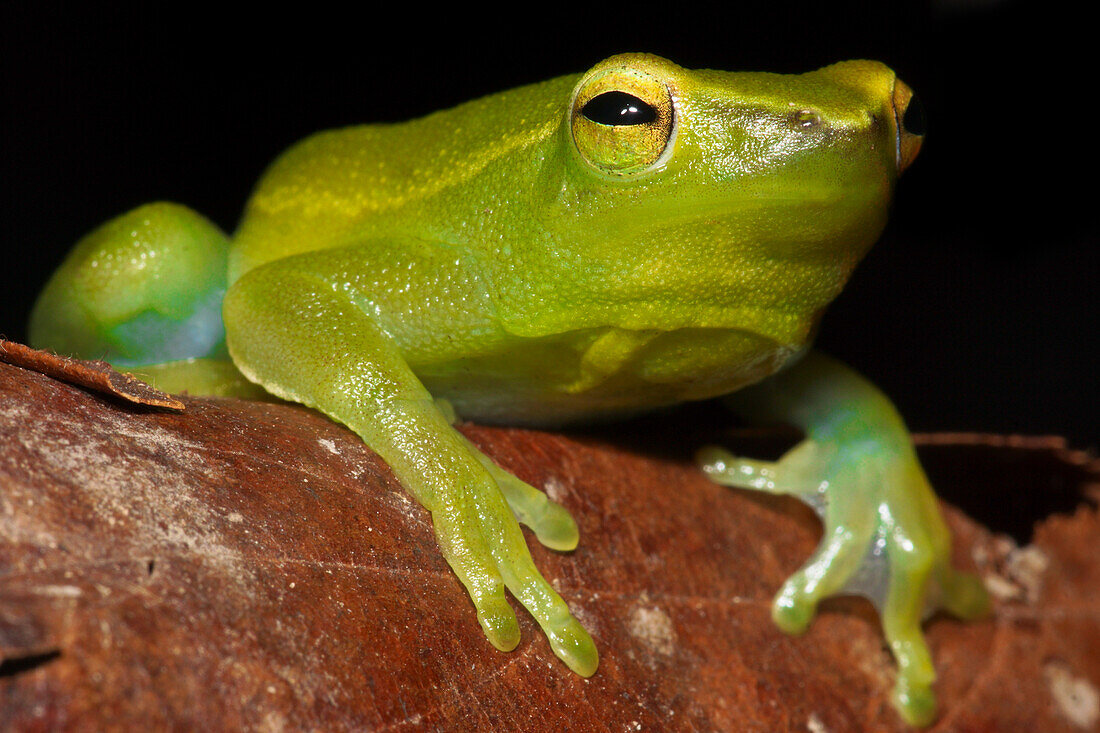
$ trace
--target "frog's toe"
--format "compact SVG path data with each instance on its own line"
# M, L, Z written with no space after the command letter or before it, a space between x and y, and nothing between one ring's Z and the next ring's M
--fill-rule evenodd
M808 597L802 585L793 575L784 585L773 601L771 614L773 621L785 634L799 634L805 631L816 613L817 603Z
M935 672L929 648L921 629L921 622L925 612L926 596L938 558L933 544L928 538L907 532L903 527L894 526L895 540L888 555L889 577L885 601L881 611L884 632L898 665L898 678L894 693L895 704L908 722L917 725L925 725L934 718L936 703L931 687L935 679Z
M511 651L516 648L521 638L517 621L514 613L502 594L499 596L493 595L474 599L477 618L486 636L494 647L503 651Z
M448 511L433 511L433 525L441 552L467 591L474 605L478 621L489 641L499 650L510 651L518 645L520 638L519 626L514 612L506 599L505 592L506 585L501 573L495 565L492 553L481 533L468 531L477 522L471 515L472 506L459 504Z
M777 462L764 461L738 456L721 447L715 446L705 446L696 453L696 464L714 482L725 486L799 496L809 496L820 490L821 482L819 475L807 470L807 466L814 465L820 451L819 446L811 441L803 441Z
M531 528L540 542L550 549L561 551L571 551L577 547L579 540L579 532L576 522L565 508L549 499L544 493L499 468L493 474L510 508L521 523Z
M556 656L563 660L573 671L584 677L589 677L594 674L598 666L598 653L595 645L589 634L577 620L571 616L551 630L546 631L550 645Z
M908 724L923 727L932 723L936 715L937 703L935 695L930 686L926 685L914 687L904 684L900 679L892 692L893 704Z
M932 722L936 711L936 699L931 686L935 680L935 673L929 649L918 623L903 622L900 628L891 628L899 624L892 624L884 617L887 638L898 665L898 677L892 694L895 705L907 722L914 725L923 726Z
M714 482L725 486L774 492L775 464L771 462L754 460L738 456L719 446L705 446L696 453L696 463L704 473Z
M557 551L573 551L579 543L579 532L576 522L564 507L548 498L544 493L498 466L471 443L467 443L499 487L509 507L520 523L529 527L544 546Z
M555 655L561 659L575 672L586 677L593 675L598 665L598 656L595 644L588 633L573 615L562 598L534 567L528 554L501 568L509 590L531 614L543 630Z
M858 571L869 541L868 531L856 532L849 528L841 526L832 529L822 540L812 558L786 581L773 602L772 615L776 624L786 633L801 633L811 621L820 602L830 596L844 591L850 584L852 578Z
M484 565L479 559L447 556L448 561L467 590L474 605L478 621L490 643L495 647L503 651L510 651L516 648L521 638L516 616L505 596L505 586L498 573Z
M543 512L537 516L532 516L530 522L525 522L535 533L540 543L551 549L559 551L573 551L579 543L579 532L576 522L565 508L548 500L543 506Z

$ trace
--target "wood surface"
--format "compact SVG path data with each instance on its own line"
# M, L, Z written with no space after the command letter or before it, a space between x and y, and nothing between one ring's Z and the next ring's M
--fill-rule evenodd
M496 461L566 505L580 525L581 545L571 554L546 550L527 532L537 564L592 633L602 656L596 676L582 680L554 657L536 625L516 603L524 639L513 653L496 652L483 637L463 589L435 548L428 514L403 492L385 465L349 431L317 413L295 405L183 397L183 412L136 405L17 366L0 363L0 730L125 730L832 731L905 729L887 700L895 672L872 606L859 599L830 600L804 636L786 637L769 620L770 597L815 548L821 529L813 514L796 501L716 487L691 465L691 452L703 442L722 442L746 453L774 454L791 441L790 434L733 430L704 407L585 432L549 432L464 425L461 430ZM922 459L940 494L996 527L989 529L947 504L958 564L981 572L997 598L994 616L971 624L937 615L926 627L938 669L939 731L1094 731L1100 718L1100 519L1096 507L1100 466L1054 439L932 434L918 437Z

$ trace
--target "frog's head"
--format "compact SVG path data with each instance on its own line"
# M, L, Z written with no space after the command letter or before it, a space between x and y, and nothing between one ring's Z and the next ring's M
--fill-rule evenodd
M805 326L838 293L855 265L882 231L896 178L914 159L922 141L923 127L919 106L910 89L885 65L871 61L846 61L801 75L686 70L660 57L628 53L604 60L578 78L563 120L560 146L565 149L565 181L559 190L556 220L565 249L584 259L592 275L619 283L593 297L621 304L631 300L641 312L660 307L666 321L686 320L694 324L743 324L745 309L784 310Z
M923 115L911 90L887 66L875 61L844 61L802 75L686 70L663 58L645 54L622 54L605 60L588 71L575 87L569 111L569 127L577 158L605 178L640 181L691 165L704 165L714 180L738 179L743 182L755 175L784 171L786 176L807 175L846 187L847 180L873 176L894 180L915 158L923 138ZM827 176L820 166L839 157L848 162Z

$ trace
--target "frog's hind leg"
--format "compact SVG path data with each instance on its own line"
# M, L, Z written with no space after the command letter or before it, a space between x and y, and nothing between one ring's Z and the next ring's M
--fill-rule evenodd
M167 391L189 391L196 394L240 394L257 389L244 380L229 361L220 311L226 288L228 239L213 223L184 206L162 202L142 206L107 222L81 239L46 285L32 311L29 330L31 345L82 358L106 360L116 367L132 371Z

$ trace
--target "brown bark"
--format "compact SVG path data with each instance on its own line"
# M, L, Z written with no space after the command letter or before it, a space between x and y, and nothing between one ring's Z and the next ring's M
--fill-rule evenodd
M500 464L559 499L580 523L581 546L571 554L548 552L528 534L535 560L594 636L602 663L593 679L580 679L555 658L531 618L517 605L524 639L514 653L498 653L484 639L464 591L436 550L427 513L403 493L384 464L344 428L301 406L185 397L183 413L137 406L24 369L0 363L0 729L39 730L182 729L605 730L891 730L904 728L887 701L895 670L872 608L862 600L831 600L803 637L783 636L768 619L771 595L812 551L821 531L811 512L794 501L725 489L709 483L690 463L691 449L706 440L740 444L747 452L784 437L730 432L688 413L585 434L466 426L464 432ZM971 624L936 616L926 627L939 673L940 730L1084 730L1097 725L1096 698L1100 675L1100 520L1094 502L1100 467L1056 441L939 435L922 439L921 454L942 495L971 497L974 506L1008 506L1009 497L1060 494L1070 497L1063 513L1037 514L1033 542L1023 549L947 506L959 564L983 572L998 597L993 618Z

